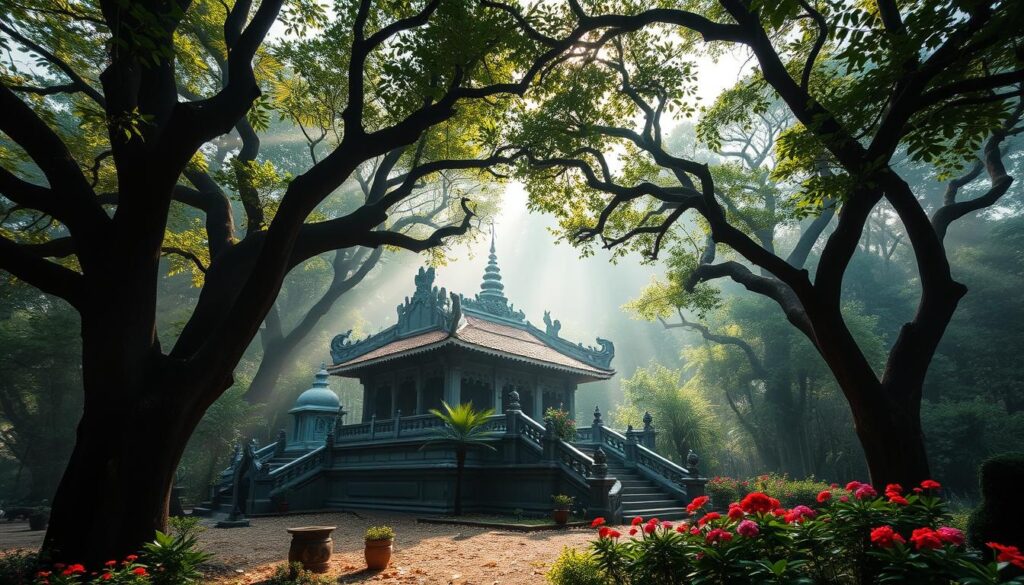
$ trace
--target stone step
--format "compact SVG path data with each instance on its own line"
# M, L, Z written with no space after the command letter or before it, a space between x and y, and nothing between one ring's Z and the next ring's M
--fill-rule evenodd
M689 517L685 509L681 507L655 508L628 508L624 506L623 513L624 521L628 520L635 516L641 516L645 521L651 518L657 518L660 520L683 520Z
M646 488L656 488L656 484L648 480L640 479L622 479L618 480L622 483L623 488L637 488L641 487Z
M623 502L636 502L662 500L672 502L673 506L679 504L678 500L663 492L656 492L647 491L643 492L623 492L622 497Z
M628 501L623 500L623 505L625 509L628 505L629 509L678 509L681 507L678 501L670 498L661 497L661 498L636 501Z

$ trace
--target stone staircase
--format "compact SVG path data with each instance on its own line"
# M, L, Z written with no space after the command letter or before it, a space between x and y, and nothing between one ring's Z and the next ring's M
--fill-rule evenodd
M613 455L608 455L608 475L620 480L622 487L623 521L627 523L635 516L641 516L646 520L655 517L661 520L676 520L688 518L684 503L660 486L635 470L627 468L625 464ZM594 446L583 444L575 446L588 455L593 456Z

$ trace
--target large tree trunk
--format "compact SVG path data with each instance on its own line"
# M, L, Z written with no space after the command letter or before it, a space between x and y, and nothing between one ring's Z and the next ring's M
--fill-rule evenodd
M200 380L190 374L187 363L161 355L155 331L155 288L158 260L155 256L148 267L145 259L134 259L141 270L116 272L121 278L112 278L82 311L84 410L77 429L76 443L53 501L50 523L42 548L54 561L83 563L90 569L99 569L105 561L137 552L142 544L153 539L154 531L166 527L168 497L181 456L188 440L209 404L230 384L230 373L204 372Z
M916 486L923 480L931 477L921 424L919 402L889 400L884 404L872 404L870 408L862 410L854 409L857 434L866 456L871 482L879 490L889 483L898 483L908 488Z

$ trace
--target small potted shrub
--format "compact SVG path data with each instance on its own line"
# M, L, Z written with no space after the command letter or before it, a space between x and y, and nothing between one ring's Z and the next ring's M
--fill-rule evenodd
M29 515L29 526L30 530L35 531L45 530L47 528L50 514L50 507L43 504L32 509L32 511Z
M385 569L388 565L393 551L393 543L395 534L393 529L388 526L375 526L367 529L365 535L365 545L364 554L368 569L377 570Z
M552 496L553 506L552 519L556 524L563 525L567 523L570 511L574 498L570 496L562 494L556 494Z

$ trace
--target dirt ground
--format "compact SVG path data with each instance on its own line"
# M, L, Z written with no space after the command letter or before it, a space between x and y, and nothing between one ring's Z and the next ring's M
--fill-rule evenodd
M333 534L334 548L329 575L337 577L340 583L447 584L459 585L536 584L544 583L544 574L565 546L583 548L593 536L593 530L575 529L526 533L447 525L418 524L414 516L373 512L329 513L260 518L253 518L249 528L217 529L211 527L202 533L201 540L205 550L215 555L207 571L211 583L222 585L248 585L264 582L275 567L286 560L290 537L285 530L289 527L321 525L338 526ZM369 525L391 525L396 531L395 551L388 569L381 572L367 572L363 556L363 532ZM41 544L43 532L30 532L26 523L0 523L0 550L37 548Z

